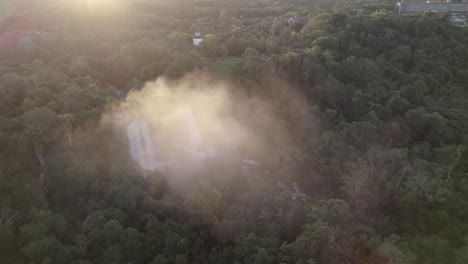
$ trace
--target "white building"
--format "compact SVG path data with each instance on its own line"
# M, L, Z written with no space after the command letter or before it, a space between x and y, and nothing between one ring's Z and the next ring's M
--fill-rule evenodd
M200 46L203 41L203 37L202 37L200 32L195 32L193 36L193 45L196 46Z

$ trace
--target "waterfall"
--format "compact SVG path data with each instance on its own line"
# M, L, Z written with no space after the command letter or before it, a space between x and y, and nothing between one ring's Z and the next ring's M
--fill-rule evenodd
M202 147L202 141L198 125L191 108L187 107L179 107L174 111L174 115L171 121L158 126L157 131L150 131L146 119L131 117L127 114L126 122L129 147L129 151L132 158L139 163L140 167L148 171L165 170L169 167L177 166L178 168L198 166L201 160L211 158L215 156L214 151ZM157 133L158 141L153 141L154 138L151 132ZM159 152L155 152L157 148Z
M158 160L156 156L155 150L146 121L142 119L135 119L130 121L127 125L127 132L131 157L136 161L138 161L139 164L143 169L151 171L158 170L162 164Z

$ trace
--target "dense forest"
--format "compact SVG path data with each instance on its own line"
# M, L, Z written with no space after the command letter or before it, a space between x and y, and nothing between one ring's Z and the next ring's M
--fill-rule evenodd
M102 263L249 263L468 264L468 28L451 25L447 14L421 14L397 16L393 1L309 0L177 0L171 1L75 0L8 0L0 4L0 263L73 264ZM192 81L199 76L211 83L224 82L230 90L268 102L291 140L270 143L267 154L243 167L213 157L183 192L173 189L168 173L142 170L130 157L127 144L119 131L103 124L103 118L128 95L142 90L146 84L163 77L169 82ZM252 113L251 124L259 124L263 119L255 116L255 101L244 104L239 101L240 108ZM193 46L193 32L201 32L203 39L201 46Z

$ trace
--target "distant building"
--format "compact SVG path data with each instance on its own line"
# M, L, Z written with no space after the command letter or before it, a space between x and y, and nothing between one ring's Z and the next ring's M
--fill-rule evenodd
M466 14L460 13L453 13L449 19L450 22L455 25L466 25L468 21L467 20Z
M203 38L200 32L195 32L193 36L193 45L196 46L200 46L203 41Z
M397 6L399 14L409 13L428 12L442 12L463 13L468 13L468 4L466 1L456 0L448 0L444 1L438 0L401 0L403 1L397 2Z

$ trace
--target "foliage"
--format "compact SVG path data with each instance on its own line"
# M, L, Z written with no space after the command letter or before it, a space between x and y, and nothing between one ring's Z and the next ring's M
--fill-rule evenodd
M26 5L0 3L0 263L400 263L468 263L468 93L468 30L450 24L446 15L426 14L399 16L391 12L390 1L243 1L125 1L126 5L91 12L80 2L46 0ZM131 90L139 89L145 82L162 76L175 79L197 70L208 74L221 73L220 78L234 79L247 94L269 98L277 113L288 121L279 125L291 130L294 140L266 157L267 162L248 175L237 165L224 170L208 167L187 193L181 195L167 186L164 175L149 173L145 179L128 158L126 146L115 132L101 126L102 114ZM280 96L298 89L301 97L312 108L304 111L292 101ZM202 31L205 40L199 48L192 45L192 31ZM278 88L277 79L286 80L289 86ZM293 17L307 18L291 23Z

